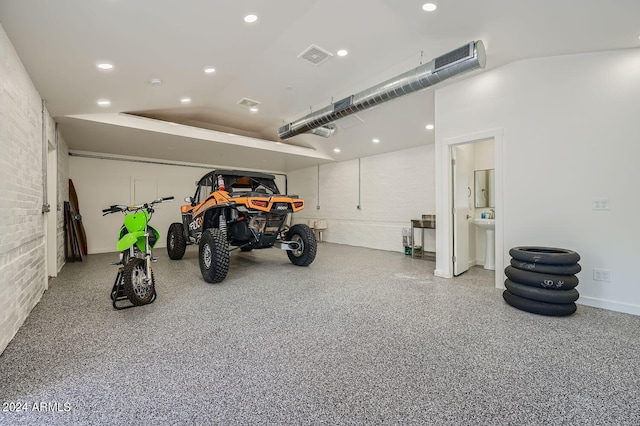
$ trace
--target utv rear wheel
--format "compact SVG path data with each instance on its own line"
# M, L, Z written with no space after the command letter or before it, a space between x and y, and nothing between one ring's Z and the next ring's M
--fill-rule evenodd
M167 235L167 249L169 258L173 260L180 260L184 256L186 248L186 241L184 235L184 229L182 223L172 223L169 228Z
M147 277L145 263L143 259L137 258L132 258L125 266L123 271L124 285L124 290L127 297L132 304L137 306L147 304L152 302L155 296L155 284L153 274L151 271L151 277Z
M287 255L292 263L298 266L307 266L313 262L315 258L317 250L317 242L314 234L310 227L304 224L296 224L289 229L286 235L286 240L294 242L298 244L299 248L295 250L291 250L287 251Z
M228 244L224 235L220 230L213 228L209 228L202 233L199 245L199 262L202 275L205 281L211 283L218 283L224 280L228 272L229 264L229 251Z

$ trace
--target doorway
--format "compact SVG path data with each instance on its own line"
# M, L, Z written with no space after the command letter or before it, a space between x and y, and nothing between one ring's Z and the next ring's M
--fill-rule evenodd
M488 229L495 220L495 146L493 138L452 146L452 178L453 204L452 209L453 221L453 275L457 276L463 273L473 266L479 265L488 270L495 270L495 238L493 229ZM483 218L490 219L485 223L476 225L477 220Z
M440 277L451 278L463 272L464 266L457 268L453 266L459 258L455 256L455 250L460 250L465 241L469 245L469 233L464 237L464 227L475 235L475 225L473 225L473 214L466 211L459 216L454 214L456 207L469 205L470 201L468 196L470 188L473 195L475 187L471 184L473 180L473 171L469 171L471 167L467 168L467 177L454 183L454 158L460 151L456 147L462 148L466 145L471 146L476 143L493 140L493 151L495 190L495 235L495 288L503 288L504 277L503 273L505 258L503 251L503 234L505 218L505 214L502 204L503 184L502 180L503 170L503 129L495 129L486 131L445 139L436 150L442 165L438 169L438 185L436 203L436 210L439 217L439 230L436 234L437 257L435 275ZM466 264L474 264L476 260L475 255L466 260ZM461 222L463 232L456 231L456 221ZM459 190L455 192L455 186L460 186ZM463 196L456 198L462 192ZM459 241L455 242L456 237ZM476 245L475 238L473 242Z
M57 192L58 188L57 181L57 150L54 144L48 141L47 148L48 148L46 170L46 186L47 196L46 203L49 204L49 210L46 214L46 253L47 277L56 277L58 272L57 251L57 224L59 207L57 197ZM48 287L48 279L47 281L47 289Z

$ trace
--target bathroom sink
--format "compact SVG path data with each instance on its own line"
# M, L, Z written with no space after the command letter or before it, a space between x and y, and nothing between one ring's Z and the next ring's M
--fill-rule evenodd
M495 219L485 219L478 218L474 219L474 224L480 228L482 229L489 230L494 230L495 228Z
M495 219L488 219L476 218L473 222L485 235L486 245L485 250L485 254L484 269L495 270Z

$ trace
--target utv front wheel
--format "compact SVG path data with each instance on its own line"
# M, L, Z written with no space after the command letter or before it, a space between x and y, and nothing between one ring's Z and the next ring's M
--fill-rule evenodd
M228 272L229 264L229 249L225 236L220 230L213 228L209 228L202 233L199 245L199 262L202 275L205 281L211 283L218 283L224 280Z
M125 266L123 271L124 281L124 290L127 297L132 304L138 306L147 304L153 301L155 294L155 284L152 271L150 277L146 277L146 269L144 260L139 258L132 258Z
M186 248L186 242L183 231L184 229L182 223L172 223L169 228L167 235L167 249L169 258L173 260L180 260L184 255Z
M287 255L292 263L298 266L307 266L313 262L315 258L317 249L317 242L314 234L310 227L304 224L296 224L289 229L286 235L286 240L294 242L299 245L298 249L287 251Z

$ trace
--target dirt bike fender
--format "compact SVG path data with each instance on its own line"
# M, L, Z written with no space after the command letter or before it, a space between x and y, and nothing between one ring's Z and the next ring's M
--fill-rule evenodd
M139 238L145 238L145 231L136 231L138 232L133 232L125 234L117 243L117 251L123 251L128 249L137 242Z

